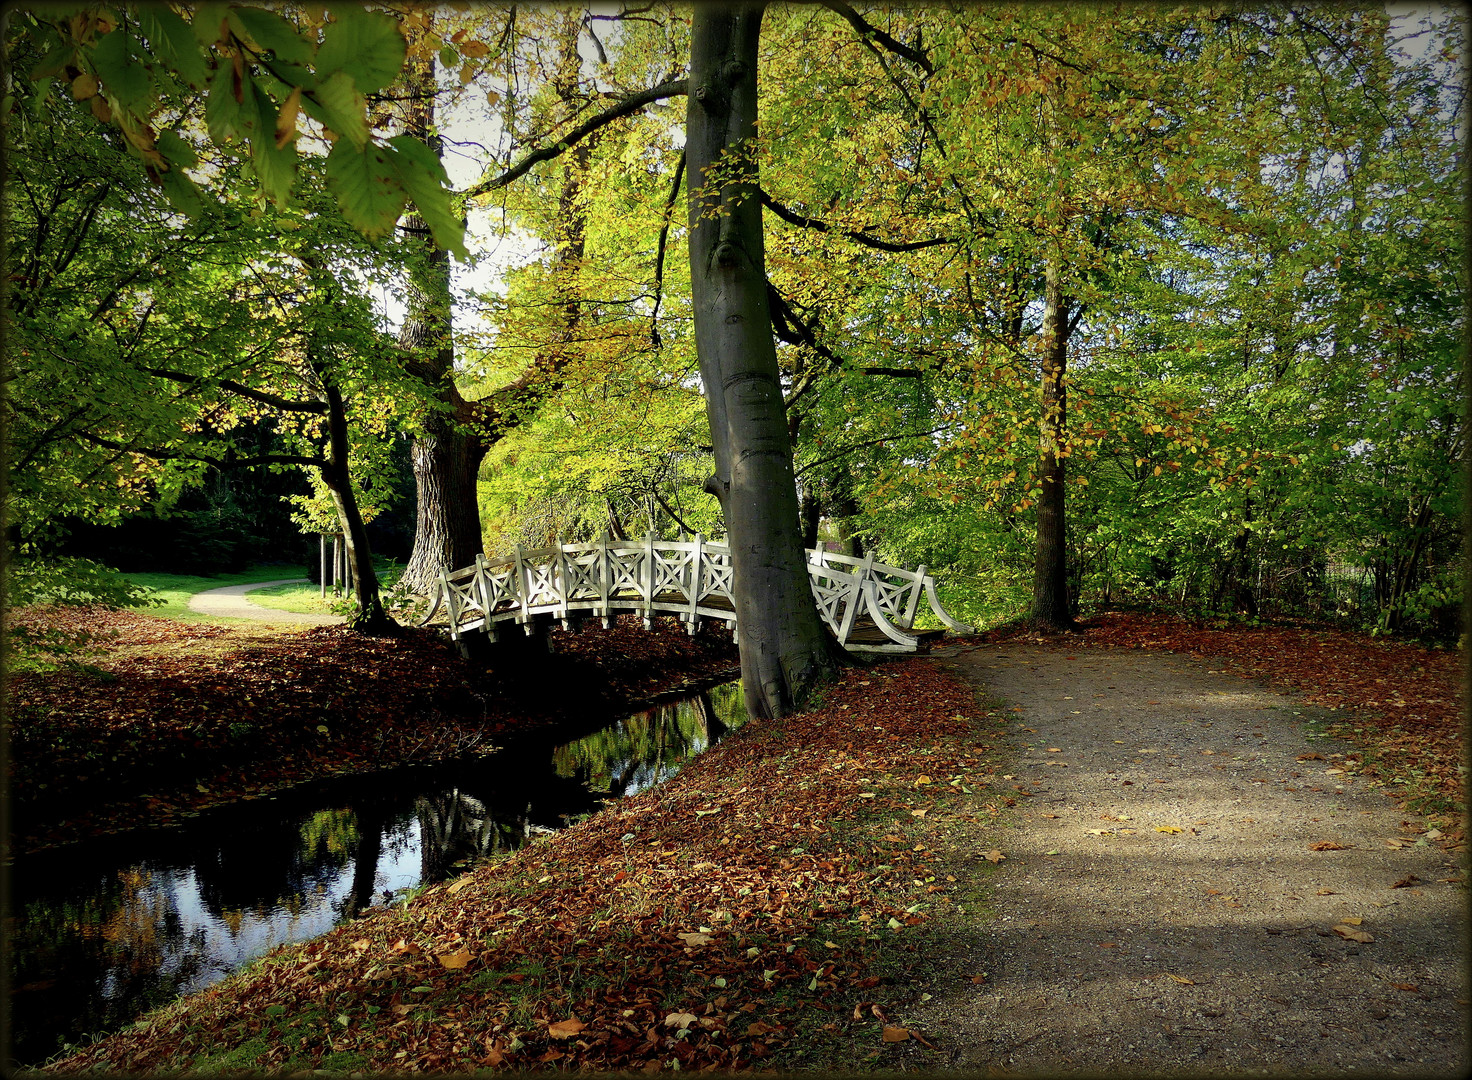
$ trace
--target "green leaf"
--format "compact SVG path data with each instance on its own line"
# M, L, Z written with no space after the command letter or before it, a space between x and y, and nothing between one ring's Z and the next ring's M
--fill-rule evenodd
M32 80L38 80L59 74L68 64L75 64L76 49L66 41L52 47L43 58L31 71L30 76Z
M209 80L208 69L191 28L182 18L165 5L139 5L138 12L141 30L156 54L192 88L203 88Z
M281 16L262 8L238 6L232 6L229 10L232 26L238 25L237 33L247 36L263 49L271 51L277 59L291 63L307 65L311 63L315 50L314 45L302 37L294 26Z
M154 97L153 81L144 65L131 55L127 34L119 29L100 37L92 52L92 60L107 95L125 109L134 113L147 114Z
M447 70L453 70L459 67L460 61L460 54L452 47L447 45L442 47L438 55L439 59L440 65Z
M204 48L209 49L221 38L221 25L226 19L228 8L227 4L215 2L203 2L196 5L191 24L192 29L196 39Z
M405 204L406 194L394 166L389 159L394 150L369 143L359 150L345 139L337 142L326 160L328 184L336 195L345 219L369 239L376 239L391 232Z
M158 134L155 145L157 150L170 164L171 168L187 168L195 166L198 162L198 157L193 147L175 131L167 129Z
M294 142L290 141L280 148L276 147L275 131L277 112L275 104L268 95L255 89L253 95L257 113L250 134L252 164L266 194L279 208L284 206L295 179L297 154Z
M388 141L396 153L392 160L403 187L432 233L436 244L450 251L463 261L469 257L464 239L465 222L454 214L446 185L447 177L438 157L422 142L410 136L398 136Z
M317 55L317 70L321 75L341 70L351 75L359 91L366 94L381 90L397 77L403 65L406 53L406 43L395 20L388 16L347 5L334 8L335 21L326 27L322 44Z
M303 105L308 115L341 137L351 142L355 149L360 149L368 142L369 132L366 116L366 99L357 89L352 78L347 72L337 71L317 88L312 96L303 99Z
M242 104L236 101L233 86L233 71L229 65L222 65L217 71L212 82L205 112L210 137L215 143L223 145L234 139L243 138L245 134L245 125ZM244 84L245 92L250 93L251 88L248 82Z

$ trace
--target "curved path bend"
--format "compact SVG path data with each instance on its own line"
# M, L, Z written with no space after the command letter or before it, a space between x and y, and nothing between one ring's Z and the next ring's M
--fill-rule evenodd
M942 660L1010 715L1003 793L1025 788L1008 823L989 835L952 835L949 853L957 879L983 877L990 847L1005 853L974 921L961 916L957 940L915 1018L950 1037L952 1068L1023 1073L1234 1074L1466 1075L1466 894L1460 858L1382 794L1337 765L1350 746L1313 732L1312 722L1340 717L1207 665L1162 652L983 645Z
M214 617L234 618L269 623L312 625L327 625L340 624L345 621L342 616L323 614L301 614L263 607L251 602L245 595L252 591L285 584L307 582L307 578L298 577L223 587L194 594L189 601L189 610Z

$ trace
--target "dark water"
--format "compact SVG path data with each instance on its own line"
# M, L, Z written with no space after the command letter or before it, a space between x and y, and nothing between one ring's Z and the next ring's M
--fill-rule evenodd
M669 778L686 761L747 718L738 683L623 719L582 738L559 744L548 738L509 746L492 757L306 785L281 795L218 809L178 829L140 831L19 858L9 869L10 899L5 927L12 976L11 1049L16 1064L38 1064L70 1044L123 1027L150 1009L207 986L280 944L309 939L420 884L442 880L480 858L515 849L536 833L555 830L596 809L606 800L636 793Z

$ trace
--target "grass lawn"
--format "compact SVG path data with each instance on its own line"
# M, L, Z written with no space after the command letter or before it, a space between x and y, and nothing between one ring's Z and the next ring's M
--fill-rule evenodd
M221 587L303 577L301 568L295 564L262 564L238 573L213 576L198 576L155 573L127 573L123 575L129 582L153 589L164 602L161 606L152 606L140 609L146 613L186 621L210 621L212 617L188 610L189 599L197 593ZM308 583L304 579L298 582L250 592L250 600L265 607L297 613L330 614L331 594L325 601L321 599L319 587ZM401 565L384 562L376 564L381 587L389 589L402 571Z
M162 605L142 608L143 612L175 619L195 621L207 620L211 617L190 611L187 606L190 597L197 593L226 586L284 579L300 575L300 568L293 564L268 564L254 567L237 573L211 576L178 575L158 573L126 573L121 575L131 583L153 589L164 602Z

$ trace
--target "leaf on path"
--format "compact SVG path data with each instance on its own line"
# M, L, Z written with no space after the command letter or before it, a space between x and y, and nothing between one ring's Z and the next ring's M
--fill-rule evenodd
M453 953L437 955L436 959L448 970L456 970L465 968L473 956L468 949L463 947Z
M1353 926L1360 926L1363 922L1362 918L1356 917L1345 917L1340 920L1342 924Z
M1316 895L1322 896L1335 895L1335 891L1330 889L1325 888L1323 889L1316 890Z
M995 864L1008 858L998 850L994 849L983 855L986 860Z
M1185 830L1181 827L1171 826L1162 826L1154 828L1156 832L1171 834L1181 833Z
M1166 976L1170 979L1181 985L1196 985L1194 981L1187 978L1166 972Z
M554 1038L571 1038L585 1029L586 1024L573 1017L566 1020L548 1025L548 1035Z
M1412 992L1420 992L1417 984L1392 982L1390 985L1397 990Z
M1416 875L1410 874L1394 883L1389 887L1393 889L1406 887L1421 881Z
M1338 924L1332 927L1333 932L1344 938L1362 943L1369 943L1375 940L1373 936L1367 932L1359 930L1347 925Z
M883 1029L883 1041L888 1042L899 1042L908 1040L910 1037L910 1033L907 1028L886 1026Z
M1308 753L1297 756L1296 760L1300 761L1325 760L1324 755L1317 753Z
M1308 850L1319 851L1324 851L1347 850L1351 849L1354 845L1342 845L1333 841L1319 841L1308 845Z

